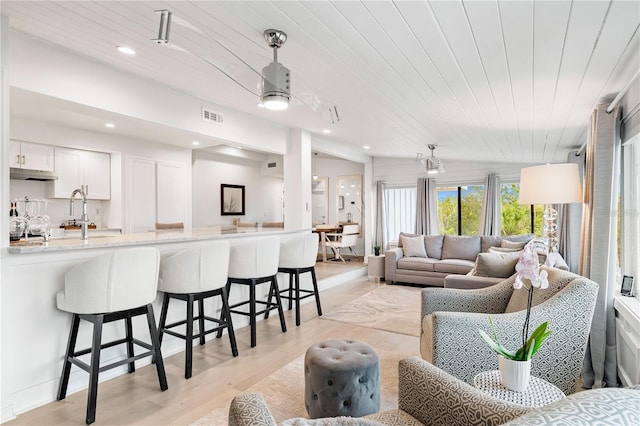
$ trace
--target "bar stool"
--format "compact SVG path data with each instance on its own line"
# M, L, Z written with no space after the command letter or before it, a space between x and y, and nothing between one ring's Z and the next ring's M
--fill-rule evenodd
M180 251L162 261L160 268L159 290L164 292L163 302L159 327L159 338L161 343L164 332L185 340L185 378L189 379L192 375L192 356L194 339L199 339L200 345L205 345L205 335L227 328L233 357L238 355L234 331L229 310L227 291L225 287L229 263L229 245L227 241L210 242L201 247ZM186 301L187 319L166 325L168 307L171 298ZM216 296L220 296L222 305L221 310L222 314L221 319L205 316L204 300ZM186 334L181 334L170 329L185 324ZM205 320L217 323L216 327L206 330L205 325ZM196 319L199 324L199 331L195 335L193 329ZM193 306L198 301L198 315L194 317Z
M276 277L278 266L280 244L278 237L264 237L241 241L235 241L231 245L229 267L229 276L226 287L229 297L232 283L249 286L249 300L230 305L230 312L242 315L249 316L251 332L251 347L256 347L256 316L264 313L266 319L270 310L277 309L279 314L282 332L286 332L287 330ZM267 301L261 300L256 300L256 286L263 283L270 283L269 294L275 293L276 303L271 303L271 297ZM234 309L248 304L249 312ZM257 304L265 305L264 310L256 311ZM218 336L222 335L220 330Z
M160 258L159 251L151 246L116 251L96 257L75 266L65 274L65 288L56 295L58 309L72 313L72 324L65 356L57 399L61 400L65 398L72 364L90 373L86 419L86 424L95 422L98 379L99 372L126 364L130 373L135 372L135 360L148 356L154 356L161 390L168 388L153 311L152 303L156 296ZM104 366L100 366L100 349L126 343L127 350L127 358ZM103 324L125 319L126 331L125 338L102 344ZM76 351L75 347L81 318L93 324L92 346L87 349ZM151 345L132 337L132 316L146 315L151 341ZM145 353L134 354L134 344L147 349ZM78 358L91 353L89 365Z
M278 272L288 274L289 278L289 283L288 288L280 290L281 297L289 300L288 310L292 310L292 303L295 299L295 309L296 325L300 326L300 301L311 296L315 296L316 306L318 315L322 317L322 312L315 271L315 266L319 237L317 233L309 234L282 241L280 247L280 255ZM307 272L311 273L313 290L303 289L300 288L300 275ZM300 293L305 293L301 297Z

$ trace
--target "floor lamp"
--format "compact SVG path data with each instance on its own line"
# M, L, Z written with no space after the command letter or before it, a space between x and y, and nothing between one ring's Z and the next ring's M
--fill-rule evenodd
M543 219L544 220L542 236L547 241L549 252L556 252L558 244L557 232L559 227L556 222L557 216L557 211L553 209L552 204L560 204L582 202L582 192L578 165L574 163L562 163L560 164L551 164L529 167L521 169L519 203L527 205L544 204L545 208Z

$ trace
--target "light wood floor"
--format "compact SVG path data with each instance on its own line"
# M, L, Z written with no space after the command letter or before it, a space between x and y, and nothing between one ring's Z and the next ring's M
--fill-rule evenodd
M226 334L222 339L208 341L206 345L194 347L193 364L193 378L184 380L184 354L180 353L166 358L165 365L169 387L165 392L160 392L155 368L151 366L140 367L133 375L124 375L101 383L99 387L96 425L187 425L226 403L232 396L243 393L246 389L303 354L311 344L330 338L351 338L366 342L378 349L395 352L406 356L419 355L419 341L417 337L392 333L319 318L315 311L315 303L307 303L302 306L302 324L296 328L292 310L286 313L288 332L281 333L277 315L257 324L257 347L251 348L249 342L249 328L245 327L236 331L239 353L237 358L232 357ZM20 415L7 425L84 425L87 390L69 396L63 401L57 401ZM336 307L347 303L371 290L375 285L361 278L321 292L322 310L327 313ZM326 271L335 267L327 266Z

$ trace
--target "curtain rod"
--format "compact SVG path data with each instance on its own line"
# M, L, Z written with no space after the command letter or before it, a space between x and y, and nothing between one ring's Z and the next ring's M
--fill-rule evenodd
M640 69L638 69L634 75L624 87L616 96L606 109L606 113L611 113L613 110L619 103L624 96L628 91L630 87L634 82L640 75ZM585 141L576 152L575 156L579 156L586 147L588 141Z

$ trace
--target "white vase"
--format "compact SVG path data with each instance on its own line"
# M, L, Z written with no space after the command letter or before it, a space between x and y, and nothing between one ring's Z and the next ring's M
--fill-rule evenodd
M506 388L518 392L524 392L527 388L530 379L531 361L516 361L505 358L498 354L499 371L500 371L502 385Z

